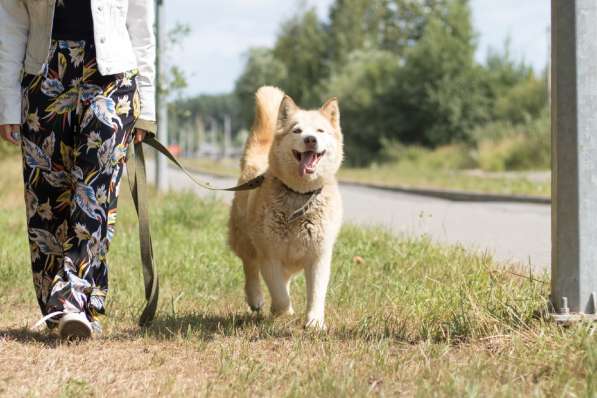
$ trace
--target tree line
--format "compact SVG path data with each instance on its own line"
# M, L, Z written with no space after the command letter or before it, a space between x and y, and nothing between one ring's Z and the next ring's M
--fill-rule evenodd
M336 96L340 99L348 162L353 165L365 165L381 157L385 147L396 143L433 148L454 143L474 145L485 138L484 134L500 135L500 130L546 117L547 89L544 75L537 75L530 66L511 57L507 43L498 51L491 51L483 64L475 60L478 39L472 23L469 0L336 0L330 8L328 18L321 19L314 9L302 8L293 17L282 24L273 48L253 48L248 51L245 68L236 83L234 92L218 98L206 96L177 102L173 107L180 114L212 111L234 115L234 126L241 128L250 126L253 115L255 89L263 85L278 85L304 107L317 107L327 97ZM175 116L178 123L184 123L184 116Z

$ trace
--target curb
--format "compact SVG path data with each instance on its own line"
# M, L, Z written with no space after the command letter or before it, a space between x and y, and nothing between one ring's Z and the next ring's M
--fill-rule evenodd
M389 186L380 184L366 183L352 181L340 180L341 185L367 188L400 193L443 199L458 202L491 202L536 204L547 205L551 205L551 198L542 196L513 195L503 194L496 194L477 192L450 190L446 190L419 188L396 186Z
M401 193L447 200L457 202L490 202L534 204L543 205L551 205L551 197L524 195L493 194L488 193L452 190L418 188L403 186L392 186L372 183L368 183L346 180L339 180L340 185L365 188L374 189L391 192ZM196 174L201 174L218 178L236 178L236 176L224 173L210 172L203 171L192 167L187 167L188 170Z

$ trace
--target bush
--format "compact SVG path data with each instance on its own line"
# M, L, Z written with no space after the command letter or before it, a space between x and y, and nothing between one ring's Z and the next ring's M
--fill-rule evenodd
M524 123L530 118L536 118L540 116L547 103L547 88L544 80L532 76L510 88L504 95L496 99L495 106L495 115L498 120L506 120L515 123Z
M382 156L383 161L402 164L402 166L409 165L414 169L435 170L460 170L476 168L478 164L476 158L475 149L461 143L443 146L436 149L432 150L419 146L406 146L396 142L384 141L383 145Z
M325 93L324 97L337 96L340 100L342 123L347 155L347 163L354 165L364 165L375 159L379 154L384 137L393 137L397 135L395 117L398 110L391 103L387 103L383 98L394 88L397 71L399 67L399 59L389 52L380 50L359 50L350 54L347 62L341 71L333 73L330 79L326 82Z
M551 142L549 112L545 109L538 118L516 125L504 122L491 123L477 130L475 134L479 141L478 150L479 165L483 170L492 171L549 169L551 162Z

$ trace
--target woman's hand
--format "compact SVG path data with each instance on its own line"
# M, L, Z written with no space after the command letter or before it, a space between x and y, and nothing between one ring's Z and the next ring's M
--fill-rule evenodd
M0 137L5 140L15 145L19 145L20 135L20 125L16 124L6 124L4 125L0 125Z
M134 143L137 144L142 143L145 138L147 134L148 133L144 130L139 128L136 128L134 131Z
M135 144L139 144L142 143L145 138L146 134L147 136L147 131L146 131L142 129L135 129Z

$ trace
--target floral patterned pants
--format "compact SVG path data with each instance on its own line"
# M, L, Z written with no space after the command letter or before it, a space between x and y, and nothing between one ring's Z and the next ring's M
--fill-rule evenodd
M114 232L119 186L125 163L127 147L132 138L132 129L140 110L140 101L134 72L102 77L97 70L94 45L83 41L53 41L47 69L40 75L26 75L23 79L23 117L22 140L26 209L34 287L43 315L56 311L73 312L85 312L91 321L97 321L98 316L105 313L104 302L108 287L107 251Z

